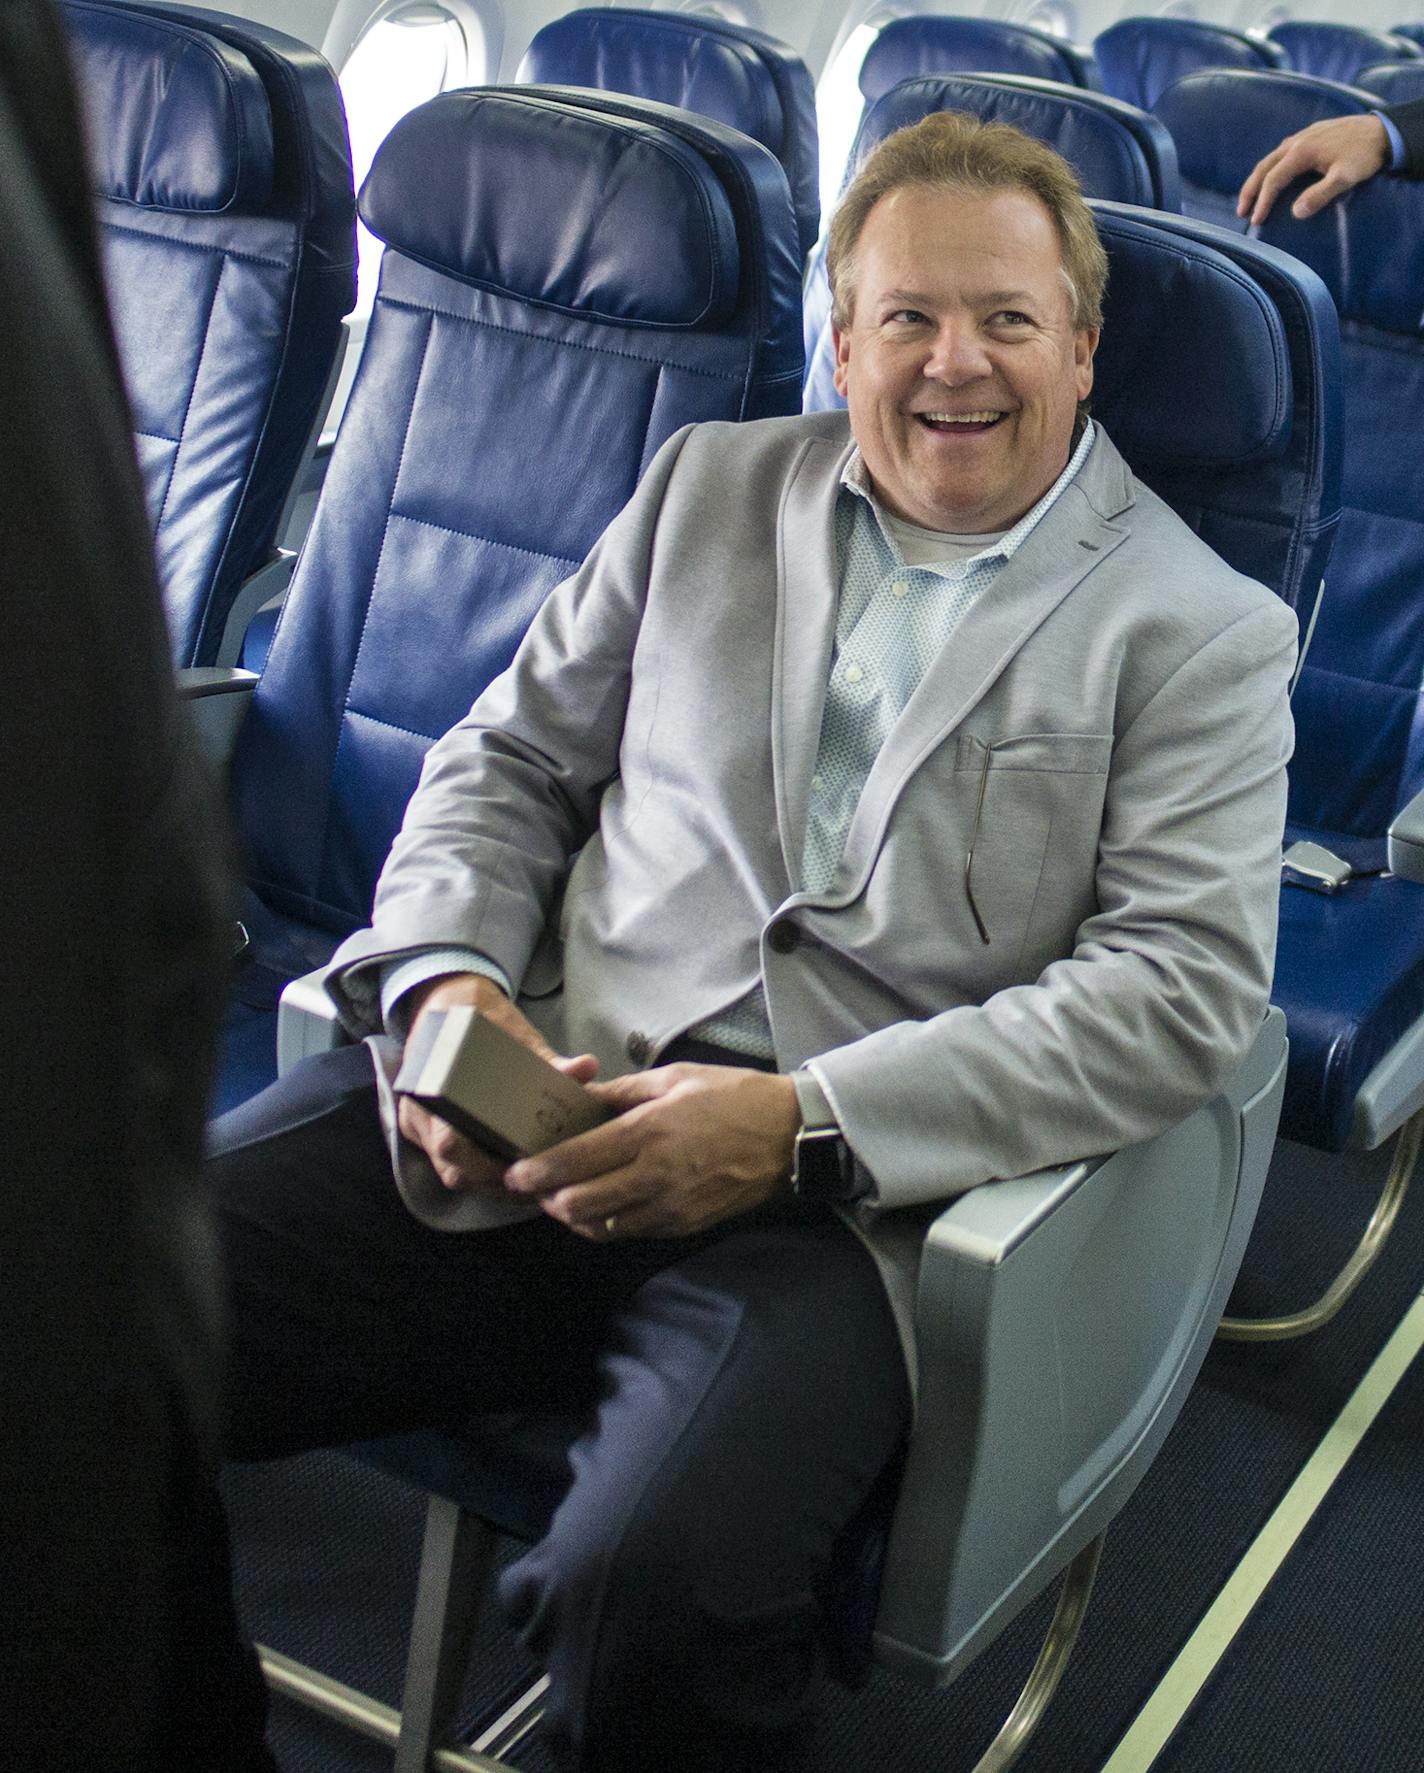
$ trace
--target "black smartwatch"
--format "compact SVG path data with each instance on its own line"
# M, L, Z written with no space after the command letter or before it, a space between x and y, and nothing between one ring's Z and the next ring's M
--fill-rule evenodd
M847 1203L869 1194L868 1179L859 1172L853 1155L815 1078L804 1068L791 1074L804 1121L795 1138L791 1181L793 1193L802 1200Z

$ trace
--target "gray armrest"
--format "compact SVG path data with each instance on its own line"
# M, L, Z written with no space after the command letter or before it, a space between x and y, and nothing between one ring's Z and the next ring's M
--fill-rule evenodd
M188 705L201 741L215 767L226 768L239 728L258 680L254 673L236 668L214 667L186 667L175 673L179 697Z
M876 1632L877 1649L892 1666L939 1685L949 1681L1111 1520L1138 1482L1185 1400L1224 1308L1256 1211L1275 1134L1285 1073L1285 1018L1273 1009L1231 1088L1159 1138L1108 1157L983 1187L956 1199L929 1229L921 1271L917 1316L920 1375L918 1415L890 1538Z
M317 969L288 983L281 995L278 1006L277 1037L277 1069L280 1076L302 1059L315 1053L328 1051L348 1043L351 1039L337 1017L335 1007L320 982L326 969Z
M1424 883L1424 791L1420 791L1402 808L1388 828L1387 839L1387 857L1389 870L1396 875L1417 883Z

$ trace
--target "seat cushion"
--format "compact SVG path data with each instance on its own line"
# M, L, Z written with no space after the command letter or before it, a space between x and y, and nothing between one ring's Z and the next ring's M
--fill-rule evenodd
M1354 880L1334 896L1291 887L1283 887L1273 1000L1287 1016L1290 1056L1280 1130L1283 1136L1325 1150L1341 1150L1350 1142L1355 1096L1371 1071L1424 1011L1424 887L1395 877L1377 876ZM1316 840L1335 848L1328 833L1315 833Z

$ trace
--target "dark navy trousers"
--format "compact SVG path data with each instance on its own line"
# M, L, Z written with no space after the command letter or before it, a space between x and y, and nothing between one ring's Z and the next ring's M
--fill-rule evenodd
M835 1542L902 1445L909 1416L908 1384L892 1318L870 1256L834 1215L795 1203L745 1216L692 1239L585 1241L547 1217L489 1232L434 1232L405 1211L392 1181L364 1048L315 1057L216 1124L212 1162L232 1293L225 1433L231 1457L262 1458L537 1405L587 1410L591 1427L573 1449L573 1482L546 1538L506 1571L501 1594L512 1623L551 1675L550 1727L564 1765L588 1773L764 1769L805 1718L817 1672L818 1601Z

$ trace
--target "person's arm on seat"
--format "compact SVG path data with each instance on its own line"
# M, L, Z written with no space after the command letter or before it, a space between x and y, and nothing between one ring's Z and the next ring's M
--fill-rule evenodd
M1258 162L1243 184L1237 200L1237 214L1260 226L1267 219L1283 189L1311 172L1321 175L1292 203L1291 214L1297 219L1308 219L1345 192L1387 168L1407 169L1402 158L1403 144L1383 111L1323 120L1285 139Z

